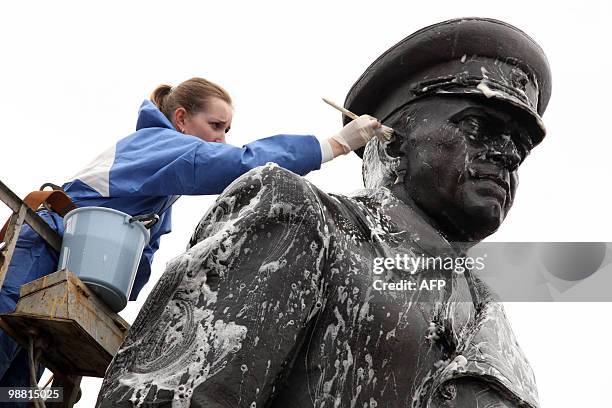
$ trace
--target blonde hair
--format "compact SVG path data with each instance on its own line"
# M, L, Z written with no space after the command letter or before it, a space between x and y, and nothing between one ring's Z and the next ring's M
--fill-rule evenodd
M175 87L166 84L160 85L152 92L150 99L174 125L173 114L177 108L182 107L190 114L196 113L205 110L210 99L214 97L220 98L230 105L232 104L231 98L227 91L220 86L203 78L195 77L181 83Z

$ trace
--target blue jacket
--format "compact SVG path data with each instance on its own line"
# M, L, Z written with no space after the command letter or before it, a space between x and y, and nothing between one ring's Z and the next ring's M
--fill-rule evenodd
M151 230L150 243L145 247L130 297L133 301L149 279L154 252L159 248L160 237L171 231L171 205L175 196L220 194L231 182L252 168L271 162L301 175L320 168L321 162L321 149L318 140L313 136L278 135L258 140L240 148L232 145L204 141L196 137L183 134L175 130L172 124L151 101L146 100L140 107L136 132L120 140L72 178L63 188L78 207L89 206L99 206L113 208L132 215L157 213L161 219Z

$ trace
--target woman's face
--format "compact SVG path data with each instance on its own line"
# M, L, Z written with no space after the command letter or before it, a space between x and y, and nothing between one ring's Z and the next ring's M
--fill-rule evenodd
M209 100L206 110L192 114L187 113L183 108L178 108L175 113L175 117L177 129L183 133L195 136L205 141L212 142L225 143L225 135L230 129L233 113L231 105L219 98L214 97Z

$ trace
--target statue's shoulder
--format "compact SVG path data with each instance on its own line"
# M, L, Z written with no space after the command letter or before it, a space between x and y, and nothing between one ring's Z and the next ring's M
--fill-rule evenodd
M295 223L296 219L305 218L314 222L322 217L321 203L318 197L316 187L298 175L275 164L270 163L251 170L235 180L226 188L204 215L195 230L190 243L192 245L230 223L237 225L258 225L262 227L272 224L288 224ZM301 222L304 228L309 226Z
M228 196L246 194L256 192L261 193L261 191L270 192L274 191L277 195L276 200L282 199L292 200L300 196L315 194L315 187L301 176L281 167L274 163L269 163L264 166L260 166L253 169L238 178L225 189L221 196Z
M402 201L388 189L384 187L373 189L362 189L355 192L348 198L364 209L362 213L368 216L362 221L374 230L387 233L389 240L399 239L417 246L426 253L453 252L450 244L439 231L426 217L423 211L418 209L414 203Z

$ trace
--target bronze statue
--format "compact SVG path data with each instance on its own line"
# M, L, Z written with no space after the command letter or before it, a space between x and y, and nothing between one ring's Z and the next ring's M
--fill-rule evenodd
M188 251L172 261L147 301L107 373L98 401L98 407L409 407L538 406L534 376L516 342L502 308L478 277L468 270L438 268L408 272L390 260L382 273L374 268L384 260L425 256L463 259L466 250L497 229L511 207L517 185L517 169L531 149L542 140L545 132L540 116L546 107L551 91L549 66L540 47L523 32L505 23L488 19L470 18L444 22L420 30L389 49L369 67L349 92L344 106L358 114L369 113L398 132L390 144L373 139L360 154L364 157L363 175L367 189L352 197L324 193L294 173L271 165L251 171L228 187L196 228ZM397 289L403 282L415 281L417 287Z

